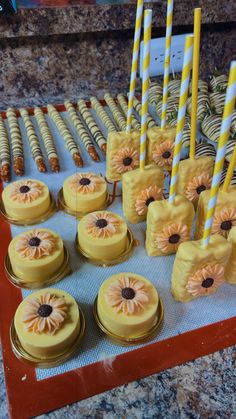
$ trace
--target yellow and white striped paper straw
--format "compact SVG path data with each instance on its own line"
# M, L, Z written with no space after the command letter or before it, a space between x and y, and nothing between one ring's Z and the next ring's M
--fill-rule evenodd
M176 134L175 141L174 154L172 166L172 170L170 188L169 199L169 203L173 203L175 199L179 165L183 131L186 113L186 109L190 76L192 60L193 48L193 36L191 35L186 37L185 44L183 65L181 82L180 93L179 105L177 121Z
M142 101L141 126L140 147L140 169L144 170L145 166L146 152L147 121L148 107L149 80L150 53L151 30L152 18L152 10L147 9L144 13L144 32L143 55L143 62L142 64L143 68L142 75L143 73L142 84Z
M195 157L196 134L197 130L197 111L198 89L199 68L200 50L200 46L201 24L201 8L196 8L194 11L194 35L193 58L192 82L192 89L191 112L191 121L190 144L190 159L194 159Z
M207 247L210 239L211 232L214 215L220 183L221 179L225 156L226 150L226 145L229 135L232 117L232 111L233 113L236 97L236 61L233 61L231 64L228 83L226 94L224 109L221 126L220 134L217 151L212 182L210 194L210 198L208 204L207 213L205 222L203 235L202 242L203 247Z
M128 106L127 119L126 132L129 133L131 129L131 125L133 109L133 102L135 91L136 82L136 78L138 63L139 48L140 42L140 37L142 25L143 6L144 0L138 0L137 3L136 19L135 26L134 43L133 47L132 64L131 69L130 86L128 99Z
M167 14L166 29L165 50L164 74L163 91L162 107L161 124L161 130L165 129L166 123L166 112L167 108L168 90L169 77L170 69L170 62L171 42L172 32L173 12L174 0L168 0L167 7Z

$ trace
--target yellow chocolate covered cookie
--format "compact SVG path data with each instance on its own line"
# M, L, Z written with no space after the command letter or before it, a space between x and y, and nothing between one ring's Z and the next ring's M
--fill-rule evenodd
M28 220L35 219L40 216L44 214L48 209L50 205L50 196L48 187L43 183L38 180L28 179L17 181L7 186L3 191L2 198L6 213L10 217L16 220Z
M23 300L17 309L14 318L14 324L17 335L23 348L31 355L41 359L47 359L64 353L75 341L78 335L80 328L80 318L78 306L74 298L69 294L61 290L51 288L35 292Z
M113 275L104 281L98 293L97 310L99 319L106 329L120 337L129 338L139 337L149 331L157 321L157 310L159 298L157 291L151 282L142 276L134 273L125 272Z
M78 243L82 251L89 257L101 260L112 260L120 256L125 251L127 244L127 226L125 222L121 217L114 213L106 211L97 211L84 216L80 221L78 227Z
M65 204L70 208L75 211L86 213L90 212L95 211L103 207L106 201L107 197L107 185L105 179L101 176L94 173L89 172L87 173L77 173L71 176L64 181L63 188L63 193Z
M26 283L29 282L43 282L56 274L62 265L64 260L64 248L62 239L58 234L50 230L43 228L37 228L39 229L29 230L14 237L9 245L8 252L13 271L15 275Z

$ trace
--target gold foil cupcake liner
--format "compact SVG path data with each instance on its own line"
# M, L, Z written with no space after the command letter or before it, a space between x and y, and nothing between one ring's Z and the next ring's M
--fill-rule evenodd
M0 215L4 221L10 224L16 225L19 226L29 226L41 223L45 221L51 217L57 210L57 208L55 200L51 193L50 194L50 205L46 212L36 218L20 220L17 220L10 217L6 212L2 199L0 201Z
M15 329L14 322L13 318L10 328L10 339L11 345L13 352L17 358L21 361L30 365L36 368L46 369L47 368L52 368L60 365L64 363L75 356L79 349L79 344L84 335L86 327L85 316L79 305L78 305L80 317L80 329L76 338L72 345L69 346L66 350L59 354L43 359L38 358L28 353L22 346Z
M70 258L69 253L66 247L64 245L64 259L62 264L58 271L49 278L44 281L40 282L26 282L21 279L14 274L8 253L5 258L5 261L4 266L6 275L9 281L15 286L22 288L31 290L36 289L47 287L54 284L58 282L71 272L71 269L69 264L69 260Z
M66 213L75 217L75 218L80 220L84 216L91 212L92 211L84 212L76 211L67 206L65 202L63 192L63 188L61 188L58 194L58 208ZM107 191L106 199L104 205L103 205L95 210L93 211L105 210L111 203L111 201L109 193Z
M97 308L97 296L93 306L93 311L94 319L99 329L104 333L107 338L115 344L122 346L131 346L141 344L153 339L157 334L160 329L163 322L164 316L164 306L162 301L159 296L159 301L157 311L157 318L156 322L151 329L139 336L130 338L119 336L108 330L102 323L98 315Z
M125 251L119 256L118 257L111 260L101 259L94 258L92 257L82 250L78 242L78 233L76 234L75 243L76 249L81 256L88 262L97 266L104 267L113 266L123 262L127 260L131 255L133 251L134 247L138 245L138 241L134 238L133 234L129 228L127 230L127 243Z

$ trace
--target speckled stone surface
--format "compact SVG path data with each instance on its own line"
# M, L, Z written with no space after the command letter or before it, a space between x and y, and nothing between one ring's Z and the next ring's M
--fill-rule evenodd
M236 347L232 347L213 354L151 376L120 387L55 411L38 417L42 419L51 418L70 419L79 418L88 419L92 418L101 419L132 419L136 418L143 419L161 418L166 419L235 419L236 405L235 389L236 375L235 371L236 363ZM0 354L0 419L8 418L7 410L6 395L2 365L2 359Z
M105 31L110 30L121 30L134 28L136 9L136 1L129 1L128 4L95 4L79 4L66 7L60 7L60 1L58 7L46 7L34 9L28 8L23 8L19 9L16 15L5 18L0 15L0 37L43 36L54 34L64 34ZM223 1L219 0L179 0L175 1L174 12L174 25L188 25L192 24L192 14L190 11L195 7L202 7L202 23L234 22L236 19L236 5L234 0ZM153 25L159 27L165 27L166 11L166 1L158 0L154 2L147 2L144 7L153 7Z
M9 39L2 39L0 45L0 104L1 110L5 110L8 106L27 106L42 105L47 102L60 103L66 98L74 101L81 96L86 98L93 94L101 98L106 90L114 94L128 91L132 53L133 31L117 31L98 34L82 34L62 36L62 35L47 37L32 37ZM235 49L236 30L228 25L227 29L220 27L216 30L209 27L205 28L202 35L201 60L201 77L205 78L213 72L216 66L222 72L227 72ZM179 27L177 33L181 32L183 28ZM153 30L153 37L158 33ZM139 81L136 89L140 88Z

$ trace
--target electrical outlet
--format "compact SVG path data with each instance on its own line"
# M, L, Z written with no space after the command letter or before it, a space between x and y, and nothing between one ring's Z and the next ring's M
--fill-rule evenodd
M151 40L150 53L150 75L151 77L165 74L164 73L165 46L165 37L160 38L156 38ZM173 73L181 72L182 70L183 61L184 53L185 39L188 34L172 36L171 49L170 71L171 75ZM140 67L139 74L142 79L142 74L143 40L140 47Z

